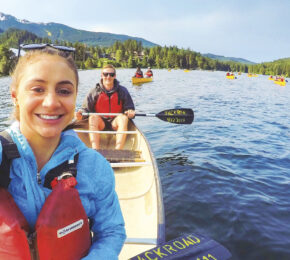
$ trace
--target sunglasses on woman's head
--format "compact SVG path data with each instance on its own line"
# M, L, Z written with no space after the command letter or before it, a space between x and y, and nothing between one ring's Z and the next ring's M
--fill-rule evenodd
M41 43L39 44L20 44L18 52L18 57L19 59L21 49L25 51L39 50L47 48L57 49L63 53L69 54L67 56L73 53L74 55L75 51L75 48L71 47L57 45L46 43Z
M104 77L108 77L110 75L112 77L116 76L115 75L115 73L113 73L103 72L103 75Z

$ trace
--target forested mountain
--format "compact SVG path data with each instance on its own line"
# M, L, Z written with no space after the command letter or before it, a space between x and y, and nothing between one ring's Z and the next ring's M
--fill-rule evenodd
M44 39L41 38L32 33L27 31L23 31L13 28L9 29L1 34L0 32L0 44L3 43L4 43L11 48L18 48L20 43L27 43L42 42Z
M15 28L21 30L25 30L33 33L39 37L44 38L48 38L52 41L66 41L74 43L75 42L80 42L91 46L95 46L95 45L107 47L112 45L117 41L123 42L129 39L133 40L140 41L144 47L152 47L158 45L153 43L142 38L133 37L126 35L108 33L100 32L93 32L82 30L75 29L71 27L62 24L56 23L35 23L25 20L20 20L13 16L5 14L0 12L0 30L5 31L11 28Z
M290 58L286 58L282 59L279 59L272 62L267 62L259 64L251 65L248 68L250 73L251 72L266 75L283 75L287 77L290 77Z
M17 59L11 48L18 48L19 43L51 43L74 47L76 50L74 57L78 68L82 69L101 68L105 63L110 63L117 67L130 68L136 68L138 65L144 68L149 66L155 68L165 68L188 69L193 70L197 69L206 70L214 70L253 73L271 75L279 75L290 76L290 58L281 59L277 61L258 64L248 64L232 61L221 61L217 59L213 59L206 57L199 53L188 49L180 49L176 46L162 47L157 45L149 48L143 46L142 41L138 41L130 39L123 41L116 41L110 46L99 46L101 45L89 46L80 42L59 41L61 40L52 41L50 37L42 38L30 32L16 29L8 29L7 31L0 33L0 76L7 75L11 72Z
M230 61L237 62L245 64L255 64L255 63L248 60L242 58L228 57L223 56L219 55L212 54L210 53L205 53L207 54L202 54L203 56L213 59L221 61Z

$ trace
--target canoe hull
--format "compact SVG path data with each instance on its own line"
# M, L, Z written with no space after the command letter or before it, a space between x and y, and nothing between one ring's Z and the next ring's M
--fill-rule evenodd
M133 134L128 134L126 140L124 151L141 151L142 161L132 162L111 163L115 174L116 187L116 191L118 195L122 212L124 217L127 239L119 256L120 260L126 260L134 256L157 246L165 241L165 225L162 192L157 164L148 142L144 135L131 120L128 126L128 131L135 133ZM101 149L114 149L115 143L115 134L109 134L101 133ZM79 133L80 138L89 146L88 134Z
M153 81L153 78L152 77L148 78L140 78L132 77L132 83L135 84L139 84L151 82Z
M281 86L286 86L286 81L285 80L283 81L278 80L274 80L274 83Z

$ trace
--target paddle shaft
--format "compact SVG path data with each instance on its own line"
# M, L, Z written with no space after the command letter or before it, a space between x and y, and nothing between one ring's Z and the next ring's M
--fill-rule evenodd
M117 116L123 114L121 113L103 113L87 112L83 112L82 115L87 116L92 115L109 116ZM154 117L158 116L156 115L158 114L148 113L136 113L135 116ZM174 115L165 115L169 117L171 116L174 117L193 117L190 115L180 115L176 114Z
M162 120L170 123L181 124L190 124L193 122L194 118L194 113L192 109L184 108L179 108L175 109L170 109L162 111L156 114L152 113L136 113L135 116L154 117L156 117ZM93 114L103 116L117 116L121 114L122 113L101 113L83 112L82 115L88 116Z
M121 113L99 113L89 112L86 112L82 113L82 115L89 116L89 115L93 115L96 114L94 115L107 116L117 116L123 114ZM135 116L148 116L151 117L149 116L153 117L157 115L153 114L148 114L136 113Z

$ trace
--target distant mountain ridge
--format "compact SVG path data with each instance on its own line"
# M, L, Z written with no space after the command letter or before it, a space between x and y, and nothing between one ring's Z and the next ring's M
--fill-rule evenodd
M221 61L230 61L243 63L248 65L252 64L256 64L256 63L242 58L228 57L223 56L219 55L211 54L212 53L208 53L204 54L201 54L204 56L209 58L214 59Z
M130 39L142 42L143 47L153 47L158 45L139 37L133 37L126 35L117 34L100 32L94 32L83 30L79 30L62 24L56 23L34 23L27 20L21 20L11 15L3 14L5 13L0 12L0 32L5 31L10 28L14 28L31 32L42 38L48 38L53 41L57 40L59 41L80 42L89 45L97 45L107 47L113 45L117 40L122 42Z

